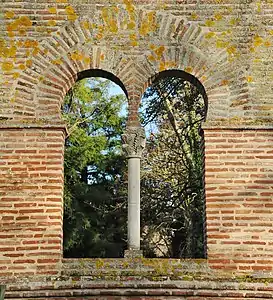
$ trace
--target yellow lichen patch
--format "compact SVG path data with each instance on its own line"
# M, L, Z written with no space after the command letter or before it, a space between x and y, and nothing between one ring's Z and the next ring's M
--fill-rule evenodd
M216 21L219 21L223 19L223 15L220 13L215 13L214 18Z
M15 15L16 14L12 11L7 11L5 14L5 18L8 19L12 19Z
M24 42L20 40L16 42L16 46L18 47L22 47L24 44Z
M28 27L32 26L32 22L29 17L25 16L23 16L18 19L20 25L27 27Z
M210 39L214 37L215 37L216 33L215 35L215 32L209 32L205 34L205 38Z
M75 52L72 52L70 56L73 60L78 61L83 60L84 55L82 53L78 51L73 51Z
M74 8L73 7L69 5L70 6L66 6L65 9L66 13L69 14L75 14Z
M150 12L147 14L148 20L149 22L153 22L155 18L155 12Z
M9 49L8 53L8 57L10 57L11 58L16 56L17 50L15 46L11 46Z
M215 21L213 20L208 19L208 20L205 21L205 26L209 27L213 27L215 25Z
M26 60L26 65L27 67L31 67L33 63L32 60Z
M271 46L271 42L268 40L267 39L264 43L265 48L266 47L270 47Z
M13 37L15 35L14 32L14 31L18 31L20 35L25 35L28 28L32 26L32 22L30 18L27 16L21 16L12 22L8 23L6 27L7 32L9 37Z
M193 71L193 68L189 66L185 68L185 72L190 73Z
M10 31L8 31L8 36L12 38L13 37L15 36L14 32Z
M13 74L13 78L16 79L21 75L17 72L14 72Z
M134 47L139 45L138 41L131 41L131 46L133 46Z
M35 56L39 53L40 49L37 47L33 49L32 54L34 56Z
M136 23L134 22L129 22L127 25L127 29L130 30L131 30L135 29L136 25Z
M86 65L90 65L91 61L91 58L89 57L84 57L83 60Z
M234 46L230 46L228 47L227 48L227 53L230 55L234 55L236 52L237 51L235 47Z
M81 22L83 28L87 30L91 29L90 28L90 24L89 21L85 21L87 20L83 21L82 20L82 24Z
M103 38L103 34L102 33L98 33L95 37L95 39L101 40Z
M102 10L101 14L103 19L107 19L108 17L108 8L107 7L103 7Z
M62 64L62 60L60 59L56 59L52 61L52 64L57 65L58 65Z
M257 34L254 38L254 40L253 44L256 48L257 47L261 46L264 42L262 38L263 37L261 37L258 35Z
M95 28L99 29L98 30L97 34L93 37L96 39L101 40L104 36L104 35L107 30L107 28L103 25L101 25L97 26L97 24Z
M26 68L27 67L23 64L21 64L17 67L21 70L25 70Z
M116 7L109 7L111 8L104 7L101 12L102 18L104 21L106 25L106 27L109 31L113 33L117 33L118 31L118 27L117 14Z
M12 58L16 56L17 48L13 45L9 47L4 46L0 47L0 57L7 58Z
M75 14L71 15L68 15L68 20L73 21L74 21L79 17Z
M135 10L135 8L132 2L133 1L127 0L123 0L123 4L124 3L126 7L126 11L129 13L130 17L132 16Z
M228 47L228 45L229 43L225 41L221 40L223 39L218 39L216 42L216 47L219 48L224 48Z
M105 55L103 54L100 55L100 60L103 61L105 60Z
M24 47L29 48L33 48L38 47L38 43L39 45L38 41L34 40L28 40L30 39L26 40L23 44Z
M167 61L167 66L171 68L177 68L177 63L174 61L169 61L168 63Z
M160 62L159 69L159 71L164 71L166 69L165 62Z
M99 269L103 267L104 265L104 264L103 260L99 259L96 259L96 263L94 264L96 264L96 268Z
M54 20L49 20L47 24L49 26L56 26L56 21Z
M116 33L118 32L118 28L117 21L115 19L111 19L110 21L109 19L109 28L110 32Z
M153 61L157 60L156 59L153 55L149 55L148 58L148 60Z
M222 86L230 84L229 83L229 81L225 79L221 81L221 84Z
M19 35L24 36L26 35L26 30L24 29L20 29L18 30L19 34Z
M69 1L65 0L56 0L57 3L67 3Z
M247 76L246 78L247 82L251 83L252 81L253 83L253 77L251 76Z
M190 17L191 20L197 20L198 19L198 15L194 12L193 12Z
M7 72L12 71L14 67L13 63L8 61L6 61L2 63L2 71Z
M229 24L233 26L238 24L240 20L239 18L232 18L231 20L230 18Z
M18 23L14 21L14 22L9 23L6 27L6 29L9 33L10 32L14 31L18 29Z
M177 67L176 62L172 61L161 61L159 65L159 71L163 71L169 68L172 68Z
M129 36L131 43L130 41L131 46L137 46L138 44L137 38L135 34L130 34Z
M165 47L164 46L160 46L154 50L154 52L158 59L160 59L162 56L165 50Z
M75 21L78 17L74 9L71 5L67 6L66 5L65 9L67 16L68 20L73 21Z
M261 3L259 2L256 3L257 7L257 12L259 12L260 14L261 10Z
M54 14L58 13L57 12L57 11L56 7L49 7L48 9L49 13Z
M148 35L148 34L153 32L157 29L157 25L156 14L155 12L149 12L143 17L140 25L139 34L143 36Z

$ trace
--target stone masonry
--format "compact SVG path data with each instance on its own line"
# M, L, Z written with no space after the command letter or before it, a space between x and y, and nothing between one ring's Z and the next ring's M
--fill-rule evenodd
M65 298L82 299L84 295L90 299L234 299L264 299L273 298L272 276L273 260L273 141L272 121L273 103L273 46L273 0L265 0L60 0L2 0L0 4L0 254L0 281L8 283L6 295L10 298ZM128 129L140 126L137 113L142 93L157 75L167 70L179 70L182 77L199 86L204 93L208 108L207 118L203 125L205 161L206 224L207 260L200 262L191 262L172 260L148 262L144 259L100 260L83 261L63 260L62 253L63 177L63 154L66 129L61 116L61 107L64 96L78 78L97 74L98 70L120 83L127 94L129 107ZM196 265L205 267L200 270Z

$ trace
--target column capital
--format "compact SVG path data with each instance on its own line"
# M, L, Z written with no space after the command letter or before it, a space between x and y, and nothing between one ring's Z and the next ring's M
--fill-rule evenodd
M145 132L144 128L139 126L140 127L127 127L124 134L122 135L123 149L124 152L127 158L141 158L143 151L145 147L146 138L145 136Z

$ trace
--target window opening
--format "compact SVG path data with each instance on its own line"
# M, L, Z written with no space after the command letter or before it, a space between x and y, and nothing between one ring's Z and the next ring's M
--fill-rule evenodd
M79 79L66 95L62 109L63 117L67 123L68 135L65 142L64 173L64 257L122 257L126 244L127 204L126 167L121 145L121 135L125 128L127 112L127 101L124 87L112 82L113 77L105 76L109 79L95 77L84 78L90 76L90 72L79 73ZM99 70L91 75L98 76L106 75ZM119 84L119 80L114 80Z
M201 122L205 119L206 109L206 100L203 89L199 87L196 80L193 85L176 71L170 71L156 77L153 84L146 90L143 96L140 111L142 124L145 128L147 142L142 161L141 190L141 225L142 247L145 257L204 258L204 196L203 173L203 141L200 132ZM194 77L185 73L188 80Z

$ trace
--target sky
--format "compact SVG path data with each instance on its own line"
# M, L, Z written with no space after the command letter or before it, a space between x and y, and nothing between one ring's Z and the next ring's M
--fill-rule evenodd
M112 83L113 88L112 86L109 91L110 96L121 94L124 94L123 90L121 89L119 85L118 85L113 82Z

